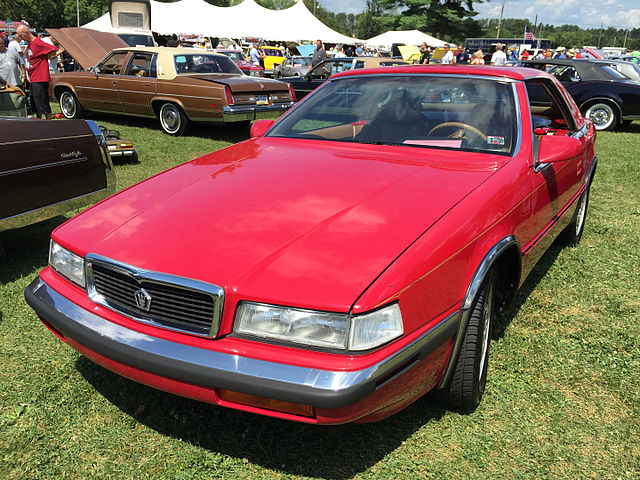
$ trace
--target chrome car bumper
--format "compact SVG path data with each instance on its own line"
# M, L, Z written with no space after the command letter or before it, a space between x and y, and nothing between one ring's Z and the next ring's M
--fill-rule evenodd
M180 344L145 334L120 326L82 308L58 293L37 277L25 290L25 299L41 319L75 342L114 361L167 378L212 388L216 387L323 408L342 408L364 398L396 377L406 372L423 358L452 337L458 328L458 313L451 315L410 344L382 361L362 370L350 371L323 370L261 360Z
M249 120L254 120L264 118L273 118L283 113L293 106L296 102L290 102L281 104L260 106L251 105L245 106L227 106L223 107L223 120L226 122L233 122Z

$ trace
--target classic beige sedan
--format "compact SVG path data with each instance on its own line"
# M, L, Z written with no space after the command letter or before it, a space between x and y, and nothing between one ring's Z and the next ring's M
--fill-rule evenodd
M51 94L59 101L62 113L68 118L79 118L89 111L158 118L161 127L167 134L176 135L186 133L192 122L205 122L247 125L254 119L277 116L292 106L295 101L293 90L288 84L269 79L245 76L232 60L225 56L191 48L145 47L130 47L125 44L112 48L119 43L115 35L81 28L49 29L49 31L85 71L66 72L52 75Z

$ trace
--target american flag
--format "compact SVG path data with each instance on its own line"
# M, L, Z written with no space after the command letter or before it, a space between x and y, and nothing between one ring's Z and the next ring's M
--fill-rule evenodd
M524 39L527 40L535 40L536 38L532 32L530 30L528 25L525 26Z

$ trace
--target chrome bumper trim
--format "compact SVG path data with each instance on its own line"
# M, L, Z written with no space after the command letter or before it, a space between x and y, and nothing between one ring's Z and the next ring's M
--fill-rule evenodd
M223 120L226 122L249 120L253 120L263 118L273 118L275 114L279 114L283 113L293 106L296 102L290 102L274 105L258 106L254 105L240 106L223 106Z
M211 387L223 388L250 394L310 405L321 408L341 408L361 400L394 378L406 372L420 360L452 337L458 328L458 313L452 314L413 342L386 359L365 369L354 371L331 371L260 360L186 345L158 338L122 327L82 308L58 293L37 277L25 290L26 301L42 319L79 344L117 362L174 380Z

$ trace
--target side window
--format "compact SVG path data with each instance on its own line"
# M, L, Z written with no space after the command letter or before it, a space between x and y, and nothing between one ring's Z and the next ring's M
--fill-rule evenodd
M356 61L354 69L360 69L365 67L365 65L364 61L360 60Z
M532 117L533 134L537 135L566 135L577 129L570 109L566 102L562 93L552 81L545 79L538 78L526 81L526 84Z
M107 74L120 75L122 72L124 63L129 52L115 52L110 55L98 66L101 74Z
M581 79L577 72L573 66L560 65L556 65L549 70L549 73L553 74L559 81L566 83L575 82L579 82Z
M156 60L155 54L140 52L135 52L132 56L124 75L143 77L156 77L155 58Z

